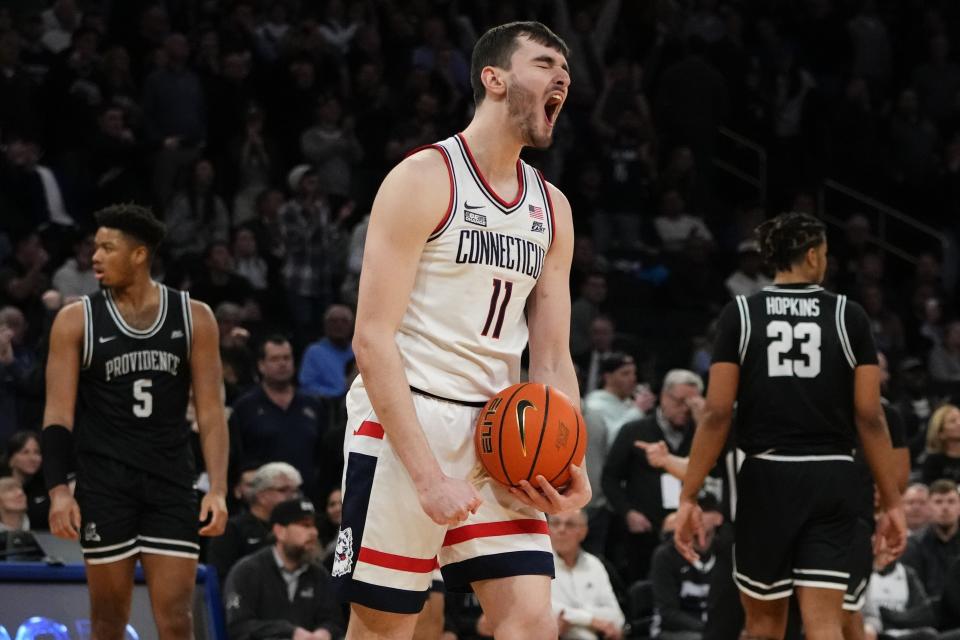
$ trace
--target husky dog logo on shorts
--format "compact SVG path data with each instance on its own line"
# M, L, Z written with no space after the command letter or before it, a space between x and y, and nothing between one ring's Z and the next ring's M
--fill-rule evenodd
M353 541L352 528L348 527L340 530L337 541L334 553L334 561L331 574L334 578L351 573L353 562Z
M96 523L92 522L88 522L85 527L84 534L84 540L88 542L100 542L101 538L97 532L96 527Z

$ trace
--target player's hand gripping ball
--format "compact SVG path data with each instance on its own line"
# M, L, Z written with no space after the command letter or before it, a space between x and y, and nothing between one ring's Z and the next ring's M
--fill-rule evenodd
M537 383L520 383L507 388L489 400L481 411L475 430L475 443L478 457L489 474L504 485L515 486L523 479L535 484L536 475L541 475L559 490L570 481L569 464L582 465L587 443L585 423L580 413L567 396L556 388Z

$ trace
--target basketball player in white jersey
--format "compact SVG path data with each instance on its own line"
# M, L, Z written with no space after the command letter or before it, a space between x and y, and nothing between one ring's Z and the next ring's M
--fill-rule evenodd
M354 347L361 374L349 392L342 519L332 573L339 595L353 604L347 638L410 638L436 566L441 567L447 590L474 589L497 638L556 639L558 629L549 604L553 561L544 514L583 507L592 495L584 469L573 467L571 483L560 493L539 476L510 491L492 480L477 463L472 433L481 407L492 395L520 380L520 356L530 338L530 380L554 386L578 404L577 382L569 349L569 273L573 243L572 211L564 195L518 158L523 146L547 147L570 84L566 45L541 23L527 22L498 26L480 37L473 54L471 75L477 109L474 119L461 134L411 154L385 178L373 206L364 255Z

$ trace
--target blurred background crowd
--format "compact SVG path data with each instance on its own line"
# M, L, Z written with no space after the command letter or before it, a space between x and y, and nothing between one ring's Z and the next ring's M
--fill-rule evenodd
M903 416L916 486L928 524L932 484L960 480L960 260L960 55L960 4L950 0L356 0L9 0L0 7L0 430L5 470L17 483L0 483L0 528L44 528L42 481L37 478L47 331L59 307L99 288L91 270L95 209L124 200L145 203L167 224L168 237L153 265L155 278L211 305L219 324L230 427L234 511L268 534L272 504L299 491L318 504L321 543L335 539L345 414L343 398L355 372L350 344L367 216L380 179L410 150L461 131L471 116L470 51L478 35L493 25L519 19L540 19L569 44L573 83L550 149L524 152L570 198L576 228L571 343L591 430L595 499L590 512L590 550L615 560L610 573L624 609L635 609L629 585L649 581L649 566L667 512L666 492L637 489L660 479L657 455L619 437L622 424L670 411L671 389L701 389L709 364L713 321L731 295L752 293L770 283L750 231L767 216L788 209L817 213L830 223L831 266L825 285L863 304L888 364L887 398ZM926 546L907 555L931 599L943 596L960 547L956 485L930 546L944 566L934 580L920 563ZM692 417L689 405L669 429L648 439L684 456ZM650 529L644 558L616 550ZM236 545L227 555L209 548L223 573L245 551ZM480 634L477 623L467 632L450 623L446 633L465 638ZM28 519L19 516L20 488L27 493ZM604 466L614 456L620 476ZM627 477L642 467L645 480Z

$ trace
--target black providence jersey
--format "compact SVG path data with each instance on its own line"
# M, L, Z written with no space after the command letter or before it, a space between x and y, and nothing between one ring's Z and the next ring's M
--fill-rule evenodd
M720 317L713 356L713 362L730 362L740 365L736 427L738 447L749 455L771 451L796 455L850 454L857 444L853 412L854 368L879 362L868 319L862 308L842 295L835 295L816 285L771 285L749 297L739 296L727 305Z
M123 320L108 289L83 298L85 325L79 385L79 407L76 434L78 452L109 457L129 465L183 484L192 484L193 476L186 412L191 381L190 366L190 350L192 339L192 319L188 294L160 286L159 312L155 321L148 329L137 330Z

